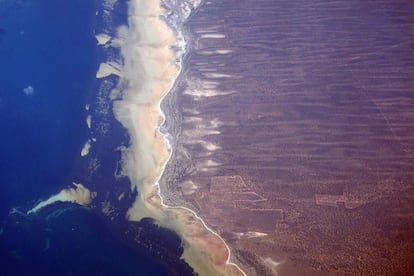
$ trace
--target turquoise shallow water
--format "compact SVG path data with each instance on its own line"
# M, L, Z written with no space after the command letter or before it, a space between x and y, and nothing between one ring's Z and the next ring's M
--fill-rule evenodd
M114 177L121 153L116 148L127 143L128 137L125 131L113 117L109 94L118 81L114 76L98 81L95 76L99 63L109 57L120 58L115 49L104 49L97 47L94 35L103 31L113 35L118 25L126 23L127 1L118 1L109 15L102 12L101 1L91 0L36 0L16 1L2 0L0 5L0 123L0 258L2 275L31 275L35 274L56 275L190 275L192 271L180 258L182 252L181 241L173 232L155 226L149 219L138 223L125 221L125 213L137 192L130 192L127 178ZM72 182L80 182L99 194L90 209L67 203L57 203L34 215L24 214L38 202L70 186ZM112 206L111 216L104 215L101 211L104 204L125 190L123 200L114 200L120 206ZM87 158L79 156L86 140L92 137L98 139ZM89 130L85 122L86 115L93 115L93 126Z

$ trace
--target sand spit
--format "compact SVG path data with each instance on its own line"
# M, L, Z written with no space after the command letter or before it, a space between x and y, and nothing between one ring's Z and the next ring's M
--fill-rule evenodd
M129 28L124 27L119 29L118 38L125 64L120 70L122 93L122 100L114 101L114 113L117 119L128 129L130 137L130 147L124 150L122 163L123 169L131 180L132 189L138 188L139 194L135 202L128 212L128 219L138 221L145 217L152 217L161 225L174 230L180 235L183 240L184 250L183 258L201 275L245 275L237 265L230 263L230 250L221 237L207 227L200 217L191 210L186 208L172 208L164 205L160 196L158 182L171 155L171 148L165 136L159 129L165 118L160 107L161 100L171 90L181 68L177 63L177 54L172 48L176 49L178 36L165 22L161 16L167 12L161 7L161 1L132 0L129 4Z
M101 63L99 67L98 71L96 74L96 78L103 78L108 76L112 74L115 75L120 76L120 69L119 67L120 65L114 62L108 62L106 63Z
M98 43L98 45L104 45L108 43L112 38L107 34L101 33L103 34L99 34L95 35L95 37Z
M96 195L96 192L92 192L80 183L72 183L76 188L70 188L61 190L58 194L52 196L46 200L39 203L37 205L27 212L27 214L35 213L41 209L47 206L56 202L69 202L76 203L82 205L89 205L93 199Z

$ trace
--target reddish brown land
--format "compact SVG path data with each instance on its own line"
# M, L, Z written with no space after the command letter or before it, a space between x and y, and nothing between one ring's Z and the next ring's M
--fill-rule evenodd
M232 250L233 258L251 275L301 275L332 273L358 275L413 275L414 271L414 38L414 4L409 0L386 1L334 1L213 0L204 2L185 25L190 46L182 74L174 90L163 103L168 116L165 128L172 136L173 155L161 182L161 190L168 204L189 206L226 240Z

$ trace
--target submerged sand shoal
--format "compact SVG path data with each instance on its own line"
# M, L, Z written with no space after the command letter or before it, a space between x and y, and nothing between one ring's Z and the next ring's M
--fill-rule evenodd
M114 101L114 113L116 117L128 130L131 141L130 147L123 152L122 163L124 172L131 180L131 189L136 189L140 192L135 202L128 212L128 219L138 221L145 217L154 218L158 224L174 230L182 239L184 247L183 258L201 275L244 275L243 271L236 265L229 261L230 251L224 241L215 233L208 228L202 220L192 210L184 208L172 208L163 204L159 192L158 182L171 155L171 148L165 136L159 129L165 119L160 106L162 99L172 88L174 83L180 72L180 66L176 61L176 52L170 47L177 43L177 34L160 18L165 12L161 6L161 1L134 0L130 2L129 11L129 28L124 27L119 30L118 39L121 43L121 51L125 63L120 72L121 79L120 84L123 88L122 100Z

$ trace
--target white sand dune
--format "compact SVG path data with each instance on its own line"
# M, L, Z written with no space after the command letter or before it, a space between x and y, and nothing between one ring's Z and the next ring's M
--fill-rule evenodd
M85 156L88 155L92 145L91 142L92 142L89 138L84 145L81 151L81 153L80 153L83 158Z
M92 116L90 115L89 114L86 118L86 123L88 128L90 129L92 124Z

